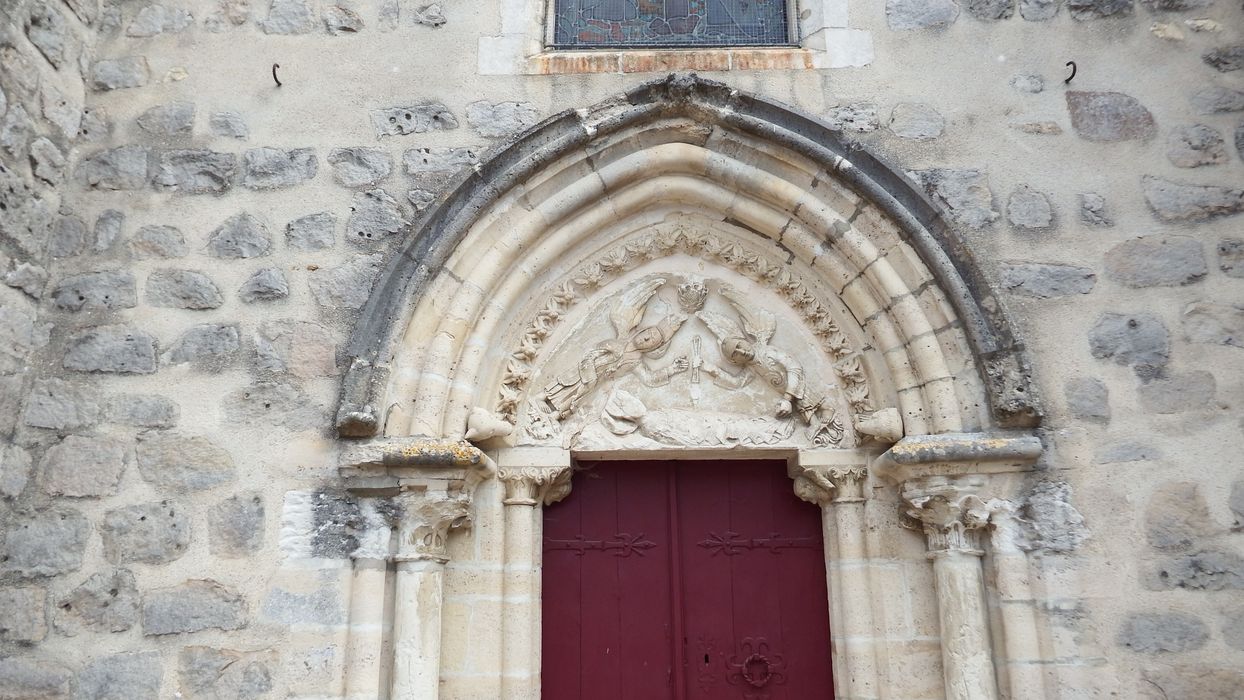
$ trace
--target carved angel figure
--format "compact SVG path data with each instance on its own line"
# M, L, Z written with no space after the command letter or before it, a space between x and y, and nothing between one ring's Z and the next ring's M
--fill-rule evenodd
M662 277L639 282L626 291L609 317L617 335L612 339L600 342L586 352L574 370L548 384L542 391L542 399L552 409L558 420L563 420L571 414L581 399L600 383L634 371L647 386L659 386L669 382L672 377L690 368L687 358L679 357L670 365L660 370L650 370L643 361L644 357L659 357L666 351L671 340L688 317L684 314L668 314L653 325L640 327L648 302L665 281Z
M728 388L740 388L750 381L750 374L755 373L783 393L775 411L776 417L785 418L797 412L805 424L810 424L822 401L810 402L806 399L803 367L788 354L769 345L776 328L775 316L766 310L750 308L748 301L729 286L723 285L720 291L738 313L742 328L733 318L704 309L696 314L708 327L719 341L722 355L732 364L743 367L744 371L736 375L722 368L706 363L700 368L714 378L717 383Z

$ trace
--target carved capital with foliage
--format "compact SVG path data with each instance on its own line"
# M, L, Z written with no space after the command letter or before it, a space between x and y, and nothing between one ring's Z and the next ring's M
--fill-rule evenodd
M822 506L833 503L861 502L865 500L864 485L867 475L867 469L862 466L838 466L817 465L798 467L794 477L794 492L801 499L807 502Z
M521 467L501 467L498 476L505 488L504 505L550 505L563 499L570 493L571 487L572 469L568 466L541 467L537 466L525 466Z
M980 531L988 525L991 512L989 504L979 493L985 485L985 478L974 475L956 477L932 476L910 480L904 484L902 494L905 515L920 524L927 538L930 557L953 553L982 554L980 547Z
M406 491L394 498L399 508L399 537L395 561L430 561L442 563L447 562L446 543L450 529L470 525L470 501L466 496L444 493L430 493L426 491Z

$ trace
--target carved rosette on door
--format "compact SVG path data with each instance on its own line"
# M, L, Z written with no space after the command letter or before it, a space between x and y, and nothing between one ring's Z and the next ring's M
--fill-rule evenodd
M743 697L747 700L767 700L770 696L770 686L784 685L787 680L785 672L785 662L782 656L773 652L767 640L763 637L747 637L740 641L738 652L727 663L728 672L727 679L732 686L741 686Z

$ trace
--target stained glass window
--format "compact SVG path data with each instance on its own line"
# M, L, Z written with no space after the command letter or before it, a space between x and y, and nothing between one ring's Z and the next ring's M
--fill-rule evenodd
M783 45L790 43L787 16L787 0L555 0L554 47L559 48L600 48L626 46L675 47L692 46Z

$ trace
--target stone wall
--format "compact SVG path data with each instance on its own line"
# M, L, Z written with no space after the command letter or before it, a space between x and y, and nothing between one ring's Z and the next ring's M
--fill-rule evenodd
M481 37L502 36L501 0L410 2L406 0L219 0L173 3L29 0L0 7L0 432L0 515L0 697L333 697L341 692L351 557L384 518L340 493L331 426L343 345L386 255L457 175L512 135L556 112L595 104L669 68L653 58L650 72L479 76ZM872 152L906 170L945 208L1001 291L1026 340L1046 407L1044 460L1025 505L1034 590L1048 635L1040 641L1058 697L1228 697L1244 684L1244 535L1244 420L1244 236L1239 232L1244 192L1244 8L1228 0L890 0L850 3L849 27L872 34L873 60L862 68L725 71L709 76L819 115Z

